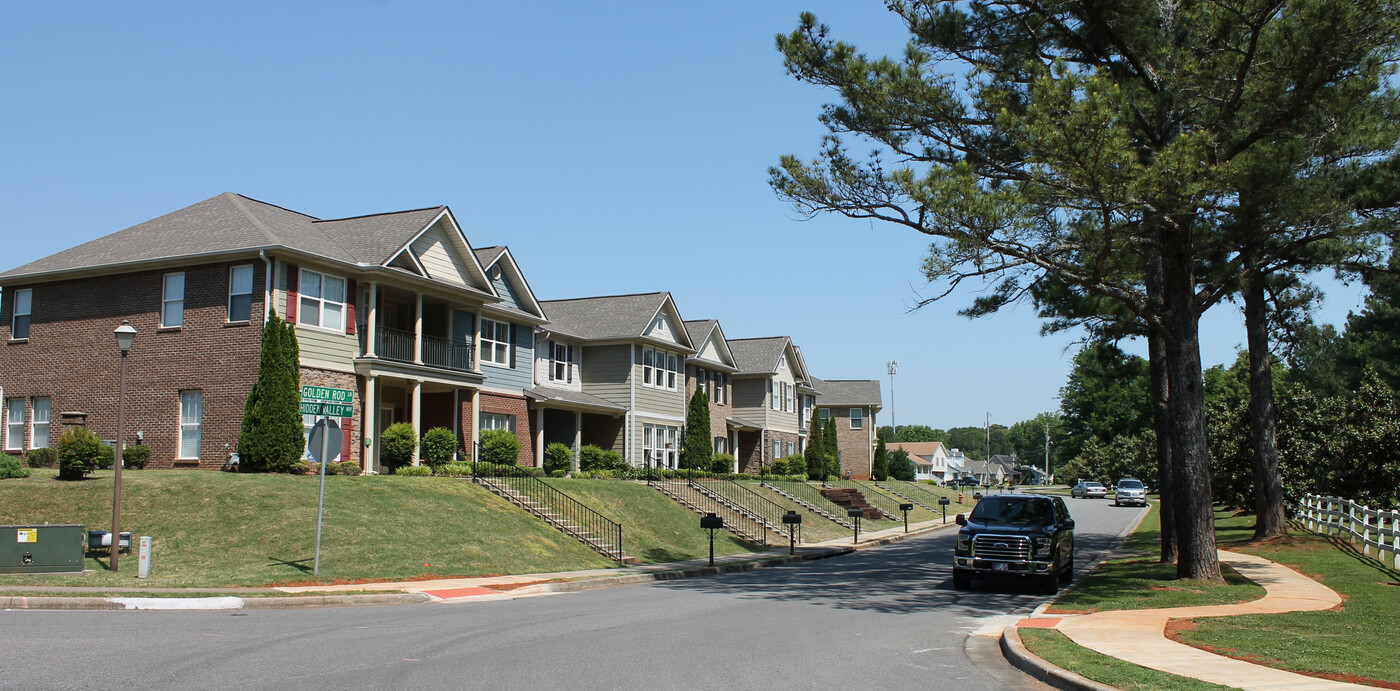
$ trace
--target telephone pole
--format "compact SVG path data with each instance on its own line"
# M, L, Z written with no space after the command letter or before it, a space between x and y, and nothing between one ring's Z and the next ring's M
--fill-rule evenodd
M890 377L891 404L890 408L891 426L892 430L891 439L893 442L897 433L897 428L895 419L894 376L897 372L898 364L898 360L891 360L887 362L887 371Z

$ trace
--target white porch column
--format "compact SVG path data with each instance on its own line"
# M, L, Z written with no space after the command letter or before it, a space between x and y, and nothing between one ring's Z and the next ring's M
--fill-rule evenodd
M422 293L416 293L416 302L414 328L414 350L413 352L415 364L422 364L422 328L423 306L423 297Z
M422 433L421 424L422 402L422 380L414 380L412 387L412 413L411 417L415 438L416 440L421 439ZM419 446L415 443L411 464L415 466L420 464L420 459Z
M377 376L367 376L366 380L364 400L362 402L362 413L363 423L361 434L364 443L362 451L362 470L367 473L376 467L377 431L376 419L377 407Z
M377 309L377 282L371 282L369 286L369 302L367 306L367 319L365 328L366 342L365 357L376 357Z
M536 409L536 433L535 437L536 467L544 468L544 407L541 406Z
M476 450L480 440L480 432L479 428L481 415L480 396L480 389L472 389L472 402L471 435L470 439L472 447L470 450L472 460L477 460L477 455Z
M582 411L575 411L575 430L572 448L573 452L572 459L572 468L575 472L579 470L579 452L581 448L582 416Z
M478 373L481 371L480 366L481 334L481 315L478 311L474 317L473 321L472 342L472 371Z

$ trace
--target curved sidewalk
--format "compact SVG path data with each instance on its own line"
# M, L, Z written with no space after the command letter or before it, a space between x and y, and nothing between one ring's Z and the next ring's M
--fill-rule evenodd
M1219 560L1268 591L1263 598L1248 603L1180 608L1112 611L1063 617L1054 627L1083 647L1148 668L1218 684L1251 690L1371 689L1375 687L1343 683L1276 669L1210 653L1166 638L1165 629L1169 620L1242 615L1326 610L1341 604L1342 598L1329 588L1289 568L1259 557L1221 550Z

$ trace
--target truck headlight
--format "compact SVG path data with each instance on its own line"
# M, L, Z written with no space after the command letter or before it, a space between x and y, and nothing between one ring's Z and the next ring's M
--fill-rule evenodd
M1032 540L1032 550L1034 554L1044 554L1048 552L1052 543L1051 537L1034 537Z
M963 534L958 534L956 542L956 551L963 554L970 553L971 545L971 536Z

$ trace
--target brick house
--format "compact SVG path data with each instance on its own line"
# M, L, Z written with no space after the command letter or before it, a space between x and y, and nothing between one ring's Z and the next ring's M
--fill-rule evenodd
M836 420L838 448L843 475L847 473L854 479L866 480L870 478L877 438L876 433L875 416L883 408L879 380L825 380L815 379L812 384L819 390L816 400L816 413L824 426L832 417Z
M812 412L811 402L818 388L808 373L800 352L786 336L760 338L735 339L728 342L739 370L734 375L734 417L748 426L738 430L736 436L740 472L760 473L760 466L770 465L775 459L804 453L807 440L807 430Z
M377 434L393 422L408 421L419 431L438 425L454 429L464 451L478 438L478 429L523 411L524 395L511 384L515 369L531 367L531 333L546 321L511 260L489 276L447 206L326 221L232 193L226 193L0 274L0 391L5 421L0 448L25 451L45 445L56 433L54 417L67 410L87 413L86 425L105 439L115 438L117 355L111 331L125 319L139 331L128 362L127 443L144 442L152 447L151 467L218 468L236 446L243 407L256 376L262 330L269 307L297 326L302 384L353 390L353 415L341 424L342 459L373 469L378 457ZM516 431L529 448L529 429Z

